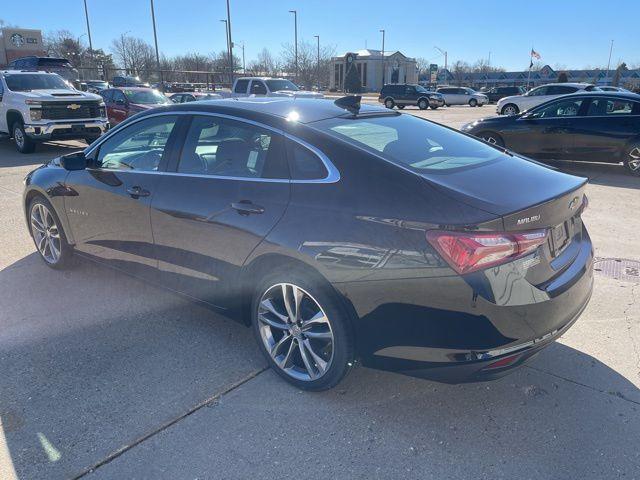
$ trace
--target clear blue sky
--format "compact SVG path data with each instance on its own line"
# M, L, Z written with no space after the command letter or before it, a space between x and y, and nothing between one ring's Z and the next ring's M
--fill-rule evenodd
M621 60L633 65L640 65L640 0L534 0L527 2L512 0L495 0L446 2L427 0L410 1L374 0L231 0L232 30L235 43L245 41L247 62L264 47L279 55L283 43L293 42L293 16L288 10L297 8L299 39L314 41L313 35L320 34L321 42L334 45L338 53L366 47L381 48L381 28L386 29L386 50L400 50L409 56L426 58L441 65L444 60L432 46L436 45L449 51L449 63L459 59L472 63L491 54L491 63L514 71L527 68L529 51L532 45L542 56L541 62L572 68L607 64L610 41L614 40L612 66ZM191 52L208 53L225 49L224 25L219 20L226 17L226 0L154 0L160 50L169 55ZM88 0L94 47L108 50L112 39L124 31L153 43L149 0ZM82 0L2 0L0 20L26 28L38 28L45 32L66 29L79 36L86 32L83 4Z

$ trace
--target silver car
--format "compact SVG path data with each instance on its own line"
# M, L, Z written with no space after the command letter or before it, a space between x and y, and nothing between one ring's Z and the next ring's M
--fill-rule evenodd
M487 105L489 101L487 96L472 89L467 87L441 87L436 90L444 97L445 103L447 106L456 105L463 105L467 104L472 107Z

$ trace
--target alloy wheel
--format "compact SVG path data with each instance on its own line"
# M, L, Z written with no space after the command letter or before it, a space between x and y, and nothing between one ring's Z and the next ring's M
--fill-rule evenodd
M635 147L629 152L629 156L628 165L632 172L640 172L640 147Z
M512 115L516 115L516 109L514 106L510 105L503 109L503 114L506 115L510 116Z
M43 203L36 203L32 208L30 218L31 226L34 239L39 252L46 261L51 264L56 264L60 258L61 252L61 244L60 231L49 209Z
M14 140L16 144L19 148L23 148L25 139L24 140L24 135L21 128L17 127L14 130Z
M267 351L276 365L289 376L302 381L312 381L321 378L330 368L334 351L334 337L330 321L318 301L309 293L295 284L279 283L268 288L262 296L258 305L258 324L260 336Z
M491 136L484 136L483 139L484 140L489 143L495 145L498 143L495 137Z

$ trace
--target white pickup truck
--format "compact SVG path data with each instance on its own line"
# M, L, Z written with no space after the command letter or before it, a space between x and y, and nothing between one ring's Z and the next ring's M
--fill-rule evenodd
M20 153L32 153L37 142L53 140L82 139L89 143L97 138L109 128L104 101L99 95L79 91L70 86L62 77L54 73L35 71L4 70L0 72L0 136L12 137Z
M286 79L266 77L240 77L235 80L231 92L218 92L224 97L230 98L256 96L263 97L284 97L307 98L323 98L322 93L301 90L292 82Z

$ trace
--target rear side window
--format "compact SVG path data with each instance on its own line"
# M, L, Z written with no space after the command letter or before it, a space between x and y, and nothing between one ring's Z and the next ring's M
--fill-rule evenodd
M242 122L234 121L212 116L194 116L186 136L177 170L178 172L185 173L226 177L288 179L288 174L282 136L270 130Z
M237 80L236 85L234 91L236 93L246 93L248 88L249 80Z
M610 99L598 98L592 100L587 111L587 116L607 116L630 115L634 113L634 105L636 105L636 112L639 104L635 103L637 102L619 99Z
M294 141L288 140L287 154L288 155L292 180L320 180L325 179L328 175L327 169L321 159L313 152L309 149L301 145Z
M329 134L418 173L439 172L476 166L505 157L501 152L490 146L449 129L410 115L386 115L378 117L353 119L337 117L316 122L312 125Z
M561 95L568 94L576 92L579 88L574 87L559 85L552 85L554 86L549 86L548 89L547 94L550 95Z

